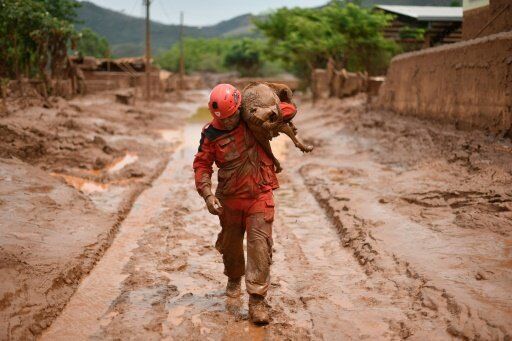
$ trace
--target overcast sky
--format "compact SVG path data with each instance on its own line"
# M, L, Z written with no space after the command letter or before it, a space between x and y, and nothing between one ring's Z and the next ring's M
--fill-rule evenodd
M184 10L185 21L185 25L204 26L215 24L221 21L226 20L241 14L249 13L258 14L273 9L284 7L314 7L325 4L328 0L239 0L235 1L229 0L152 0L151 11L152 20L164 23L173 24L179 24L179 12ZM122 12L126 14L140 17L144 16L143 0L87 0L100 6Z

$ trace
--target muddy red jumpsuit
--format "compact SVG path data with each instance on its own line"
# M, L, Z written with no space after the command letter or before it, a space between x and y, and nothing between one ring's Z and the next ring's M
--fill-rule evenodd
M253 135L244 122L240 121L239 125L231 131L221 130L209 124L203 128L198 152L195 156L193 165L195 173L195 181L198 192L204 198L211 194L211 180L213 162L218 166L218 186L215 194L222 204L223 212L219 217L222 229L218 236L216 247L223 257L225 275L233 279L239 278L245 274L246 288L249 294L255 294L265 296L269 286L269 276L272 252L272 224L274 217L274 207L273 190L278 188L278 183L274 170L273 163L256 141ZM245 231L247 231L247 266L244 260L243 240Z

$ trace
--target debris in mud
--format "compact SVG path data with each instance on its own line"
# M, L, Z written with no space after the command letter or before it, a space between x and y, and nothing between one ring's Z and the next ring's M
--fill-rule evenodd
M483 274L480 272L479 272L475 275L475 279L480 281L481 280L487 280L487 277Z
M115 94L116 100L116 102L126 105L133 105L135 100L135 96L134 96L133 92L129 91L131 92L118 92Z

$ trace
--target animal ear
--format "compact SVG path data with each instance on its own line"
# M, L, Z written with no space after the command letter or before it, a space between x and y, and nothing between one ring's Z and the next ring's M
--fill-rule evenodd
M282 102L286 102L290 103L292 99L293 95L292 91L287 85L279 83L267 83L268 86L272 88Z

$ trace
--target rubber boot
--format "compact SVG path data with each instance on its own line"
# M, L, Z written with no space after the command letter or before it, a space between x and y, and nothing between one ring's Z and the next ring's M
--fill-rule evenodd
M228 297L235 298L240 296L241 294L241 278L233 279L229 278L228 281L226 288L226 294Z
M261 325L269 323L269 309L264 297L263 296L255 295L251 294L249 300L249 316L251 321L255 324Z

